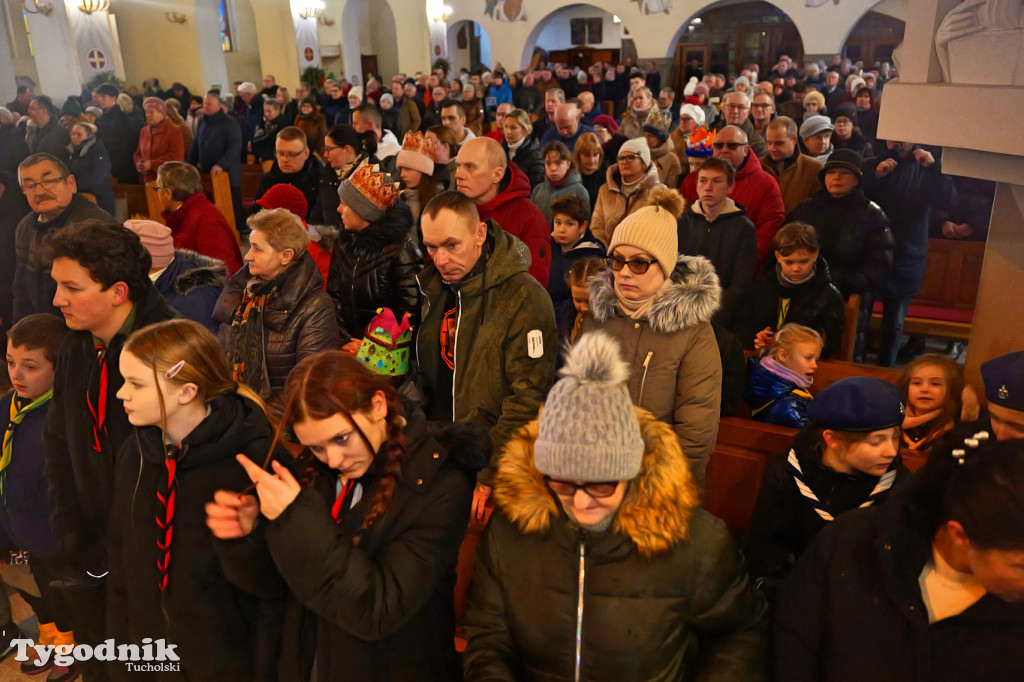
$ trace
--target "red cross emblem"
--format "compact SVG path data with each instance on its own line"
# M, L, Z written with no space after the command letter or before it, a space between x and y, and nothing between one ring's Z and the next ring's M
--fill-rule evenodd
M91 49L86 56L90 67L96 70L101 70L106 64L106 58L102 51L98 49Z

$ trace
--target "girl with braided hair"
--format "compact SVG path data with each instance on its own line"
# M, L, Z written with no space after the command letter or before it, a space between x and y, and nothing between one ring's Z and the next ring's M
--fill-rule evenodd
M255 484L257 497L222 491L208 507L208 524L219 538L240 538L263 527L269 552L268 561L236 565L233 578L257 590L274 571L285 580L293 598L287 613L279 674L281 680L309 680L313 671L317 680L459 680L460 665L453 644L455 617L453 593L457 555L468 523L476 472L487 461L486 433L464 424L445 425L443 432L429 429L425 417L365 364L342 351L326 351L300 361L288 378L277 436L289 427L305 449L305 471L298 480L276 462L268 472L243 455L238 458Z
M277 619L266 618L275 605L230 583L213 537L205 522L205 505L218 489L242 490L250 481L234 460L237 452L265 458L275 436L262 402L250 389L237 385L212 333L192 320L176 319L141 328L129 337L119 358L124 383L117 392L133 428L118 457L107 542L109 565L107 592L108 635L118 644L142 645L147 637L175 645L182 680L268 680L274 677L273 666L265 663L276 658L264 642L278 640L284 600L277 598ZM117 662L108 668L114 679L136 675ZM242 555L259 547L255 539L229 549ZM277 460L293 466L292 457L282 448L273 449ZM278 636L264 628L268 623Z

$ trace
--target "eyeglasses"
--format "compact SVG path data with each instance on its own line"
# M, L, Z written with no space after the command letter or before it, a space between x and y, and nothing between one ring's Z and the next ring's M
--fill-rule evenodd
M640 259L632 259L628 261L620 256L611 256L605 258L606 265L616 272L621 271L623 267L628 266L631 272L638 275L646 273L651 265L656 262Z
M614 495L618 487L618 481L606 482L599 482L579 484L561 480L555 479L545 476L545 480L550 489L558 495L566 497L573 497L578 490L583 490L584 493L593 498L597 499L606 498Z
M747 146L747 143L733 142L723 142L715 141L712 146L716 150L724 150L722 149L735 150Z
M325 154L329 153L334 150L343 148L341 147L343 146L335 146L324 144L323 149Z
M633 154L634 155L621 155L617 157L618 162L623 163L627 163L641 159L641 156Z
M157 185L153 185L152 189L156 192L165 191L172 191L169 187Z
M298 152L275 151L275 156L279 158L287 158L291 159L296 158L300 156L308 150L304 149Z
M32 194L40 187L45 190L51 190L66 179L67 176L62 175L57 177L44 179L38 182L28 181L21 184L22 191L26 194Z

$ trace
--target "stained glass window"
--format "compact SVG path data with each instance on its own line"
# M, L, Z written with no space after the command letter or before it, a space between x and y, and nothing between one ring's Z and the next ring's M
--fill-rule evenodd
M220 33L222 42L222 48L224 52L229 52L233 50L233 44L231 23L227 4L227 0L220 0L218 12Z

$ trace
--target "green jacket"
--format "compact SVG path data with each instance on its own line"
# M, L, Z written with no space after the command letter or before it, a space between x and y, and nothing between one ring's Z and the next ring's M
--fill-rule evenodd
M422 296L421 323L416 342L416 356L426 400L452 399L454 420L474 422L488 428L496 457L515 430L533 420L553 383L557 336L553 306L547 291L527 272L531 261L529 250L523 242L499 228L493 221L488 221L487 245L490 255L482 274L456 284L446 285L435 266L428 264L417 277ZM436 395L436 378L441 367L440 330L445 311L446 286L453 286L457 292L458 322L455 344L455 366L452 397ZM486 468L478 475L481 482L489 485L494 473L493 468Z

